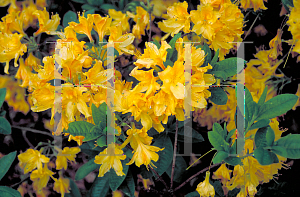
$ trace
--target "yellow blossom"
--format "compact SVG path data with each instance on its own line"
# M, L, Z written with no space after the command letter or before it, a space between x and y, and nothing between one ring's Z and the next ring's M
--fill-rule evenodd
M54 99L55 95L54 93L55 87L50 85L51 84L47 84L42 87L38 88L33 91L32 96L31 98L34 106L31 107L31 110L35 112L45 111L46 110L53 107L54 105Z
M155 153L162 150L165 148L160 148L155 146L151 146L152 140L153 138L148 136L147 131L145 128L139 129L135 129L134 127L131 129L127 130L128 139L127 137L127 139L122 146L127 143L130 142L131 147L134 149L134 154L131 160L127 165L131 165L134 161L135 162L136 166L140 167L140 165L144 164L148 169L148 164L153 165L152 160L156 162L158 161L159 157L157 153Z
M37 190L41 190L46 187L47 184L49 180L50 176L51 176L55 173L48 169L47 165L43 165L45 166L41 169L35 170L31 173L30 178L34 183L37 187Z
M244 9L253 8L254 8L254 12L255 12L260 9L264 9L263 10L267 9L264 5L264 1L268 1L266 0L241 0L241 5Z
M8 73L9 65L9 61L14 58L15 58L14 65L16 67L18 66L17 61L20 55L22 55L27 51L27 47L26 45L21 43L21 41L20 41L23 36L20 34L15 33L13 34L9 34L1 32L0 33L0 43L2 43L0 47L0 62L4 62L6 63L4 71L6 74L10 74Z
M218 170L214 172L212 178L215 179L221 179L222 184L225 185L226 182L230 180L230 176L231 170L228 170L227 166L226 168L226 164L222 164L218 169Z
M98 177L103 177L105 173L109 171L112 167L113 168L118 176L124 176L123 167L121 161L126 159L126 155L123 154L123 152L117 144L112 143L110 144L109 144L107 148L96 156L94 162L97 164L102 164L99 170L99 174ZM114 149L114 153L113 151Z
M209 179L210 173L208 170L206 173L206 177L204 181L198 184L196 191L200 194L200 197L211 197L209 196L214 197L215 195L215 191L213 186L209 183Z
M129 31L130 29L129 21L128 23L130 17L126 16L127 15L121 12L122 11L117 11L114 9L109 9L108 12L109 15L113 20L111 24L111 26L115 26L119 24L120 22L122 23L122 27L123 33L125 33Z
M24 174L26 174L36 168L38 168L38 170L42 170L42 164L44 163L48 163L50 159L43 155L37 150L29 149L27 149L27 151L18 155L19 162L20 167L24 169Z
M83 142L83 139L86 137L82 136L74 136L70 135L68 139L68 141L69 141L73 140L77 142L78 145L81 146Z
M109 32L109 28L111 24L112 19L107 16L108 17L102 17L98 14L93 14L94 26L94 28L98 34L99 38L99 42L102 42L104 37L107 32Z
M79 147L75 147L69 148L70 147L65 147L63 150L59 149L58 150L59 152L57 156L56 163L56 169L59 170L63 168L66 170L67 168L67 160L71 161L75 161L76 154L80 152L80 148Z
M8 33L11 34L16 31L17 32L23 35L25 35L24 31L23 30L23 20L19 15L20 12L15 12L13 13L5 15L7 16L2 17L2 23L4 27L4 29L2 30L4 33Z
M105 71L102 65L102 61L98 60L96 60L96 62L94 65L88 72L82 74L87 77L87 79L83 81L80 82L83 84L100 84L104 83L112 78L114 73L112 69L106 69Z
M38 5L34 4L33 0L29 0L29 2L28 3L24 2L22 12L20 14L20 18L22 19L23 25L23 29L25 30L30 26L35 26L37 21L37 16L32 14L37 10L37 6ZM42 7L42 8L43 9L45 6Z
M54 185L53 190L57 192L57 193L61 193L61 196L64 197L65 195L65 193L70 193L70 180L67 178L63 178L60 174L60 177L57 181L56 179Z
M92 39L91 33L93 26L94 19L92 15L90 14L87 15L87 18L84 17L84 15L80 16L79 12L78 14L79 22L78 24L74 22L69 22L69 26L74 29L75 32L80 34L84 34L87 35L91 43L92 41L93 43L93 37Z
M32 14L35 15L36 15L38 19L39 23L39 30L33 34L36 36L41 33L44 32L46 32L48 35L51 31L55 31L57 28L60 22L60 18L58 14L54 15L51 16L51 20L49 17L49 13L45 10L47 9L45 7L43 11L37 10Z

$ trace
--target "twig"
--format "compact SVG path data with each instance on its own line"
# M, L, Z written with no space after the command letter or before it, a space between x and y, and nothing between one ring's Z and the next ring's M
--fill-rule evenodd
M158 180L160 180L164 185L167 190L169 190L169 188L166 183L158 173L149 165L148 165L150 168L155 174L158 178Z
M244 38L243 40L245 40L247 37L249 33L253 27L256 21L260 15L258 14L254 21L247 32L247 33Z
M26 136L26 131L24 130L22 130L22 135L24 139L30 147L31 148L33 149L34 147L31 143Z
M220 162L222 163L218 163L205 168L202 170L198 172L189 178L180 185L174 189L174 192L178 190L191 180L202 173L206 171L210 168L212 168L220 165L224 163L225 162Z
M16 128L21 130L30 131L32 132L41 134L50 136L50 137L54 138L54 136L47 132L34 129L30 128L16 126L12 125L13 128Z
M176 156L177 143L178 133L178 119L176 119L176 124L175 139L174 144L173 159L172 167L171 176L170 189L174 188L173 187L174 172L175 168Z
M28 179L29 179L30 175L29 177L29 174L26 175L27 177L20 181L16 183L9 187L13 188L19 185Z

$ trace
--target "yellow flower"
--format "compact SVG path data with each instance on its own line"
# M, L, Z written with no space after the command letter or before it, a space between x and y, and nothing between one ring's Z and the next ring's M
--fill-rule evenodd
M49 180L50 176L51 176L55 173L48 169L47 165L43 165L45 166L41 169L37 170L35 170L31 173L30 178L34 183L33 184L37 186L36 190L41 190L46 187L47 184Z
M222 184L225 185L226 182L230 180L230 174L231 170L227 170L229 169L227 168L225 163L223 164L219 167L217 171L214 172L212 178L215 179L221 179Z
M45 10L47 9L45 7L43 11L37 10L32 14L35 15L36 15L38 19L39 23L39 30L33 34L36 36L41 33L43 32L47 32L45 33L50 34L51 31L55 31L57 28L60 22L60 18L58 14L54 15L51 16L51 20L49 17L49 13Z
M46 110L53 107L54 105L54 101L55 93L54 95L55 87L48 84L44 85L44 86L34 90L31 98L34 106L31 107L31 110L35 112L45 111Z
M56 163L56 169L59 170L63 168L66 170L67 168L67 160L71 161L75 161L76 154L80 152L80 148L79 147L75 147L69 148L70 147L65 147L63 150L59 149L58 150L59 152L57 156Z
M139 82L132 91L142 92L146 91L145 96L146 97L150 94L155 92L160 89L160 85L156 82L157 79L158 78L153 76L153 72L154 70L145 71L143 70L138 70L138 67L136 67L131 71L130 76L131 76L135 77Z
M69 141L73 140L77 142L78 145L81 146L83 142L83 139L86 137L82 136L74 136L70 135L68 139L68 141Z
M146 47L144 50L144 54L140 56L136 62L134 63L137 67L142 68L142 67L151 68L149 67L155 68L156 65L160 66L163 69L165 69L165 67L163 63L164 62L166 61L167 53L167 49L171 48L171 47L167 42L163 41L162 41L160 49L158 49L156 45L150 42L146 42Z
M191 11L191 21L195 24L192 30L194 32L198 35L202 33L203 37L209 40L212 40L215 34L215 30L216 26L218 29L220 25L218 22L218 18L220 17L220 13L214 10L212 6L208 5L199 5L197 10L195 10Z
M112 143L108 145L108 148L107 148L96 156L94 162L97 164L102 164L99 170L99 174L98 177L103 177L105 173L109 171L112 167L113 168L118 176L122 176L126 175L123 172L123 167L121 161L126 159L126 155L123 154L123 152L117 144ZM120 156L117 155L122 155ZM114 149L114 153L113 151Z
M300 53L300 32L300 14L299 16L300 8L300 1L298 0L294 0L293 2L294 6L291 10L290 17L289 15L289 19L287 22L288 26L289 24L289 28L288 30L292 33L293 37L293 42L292 42L295 46L293 47L293 51L299 53ZM298 56L297 63L300 59L300 56Z
M123 33L125 33L129 31L130 29L129 21L128 23L130 17L126 16L126 14L124 14L120 11L116 11L115 9L109 9L108 12L109 15L113 20L111 24L111 26L115 26L119 24L121 21Z
M133 54L135 53L131 50L129 50L125 47L128 47L133 41L135 37L134 36L132 33L129 33L122 35L122 25L120 22L118 25L110 27L110 31L109 42L114 42L114 47L119 53L119 55L121 55L123 54L122 50L123 51L129 54Z
M136 24L136 25L133 26L132 32L136 38L141 39L141 35L145 35L145 30L148 29L149 29L149 22L150 18L149 17L149 13L140 6L137 6L136 9L136 15L134 15L131 13L127 11L127 15L133 19ZM153 16L151 18L153 21Z
M22 18L23 24L23 29L25 30L30 26L35 26L37 21L37 16L32 14L37 10L37 6L38 5L34 4L33 0L31 0L27 3L24 2L22 11L20 15L21 20ZM42 8L43 9L45 6L42 7Z
M104 70L103 66L102 65L102 61L100 60L96 60L96 62L92 68L87 72L83 73L83 75L87 77L87 79L83 81L80 82L83 84L102 84L109 80L113 77L113 70L111 69Z
M0 2L0 7L4 7L11 3L11 0L4 0Z
M4 26L3 33L6 33L11 34L16 31L21 34L24 35L25 35L24 31L23 30L23 20L19 15L20 12L15 12L13 13L5 15L7 16L2 17L2 23Z
M127 130L127 133L128 137L124 144L129 141L131 146L134 150L134 154L131 160L127 165L131 165L134 161L136 165L136 166L141 167L139 166L143 164L147 167L147 169L149 164L153 165L152 160L156 162L158 161L159 157L157 153L155 153L162 150L165 148L154 147L156 146L151 146L152 140L153 138L148 136L147 131L145 128L139 129L135 129L134 127L131 129Z
M168 19L158 23L158 27L163 31L167 33L162 39L163 40L164 40L171 34L172 37L180 31L183 30L185 34L190 32L190 15L187 11L188 5L189 4L185 1L181 3L174 3L173 6L168 7L167 11Z
M176 0L163 0L165 1L157 0L152 0L150 3L151 6L154 5L152 13L157 17L163 17L161 16L167 12L167 8L177 2Z
M20 79L24 82L19 86L23 87L27 87L29 84L30 77L32 73L31 74L31 70L30 67L25 65L24 62L23 58L20 58L19 63L20 61L20 65L18 70L15 76L15 78Z
M204 181L198 184L196 191L200 194L200 197L211 197L209 196L214 197L215 195L215 191L213 186L209 183L209 179L210 173L208 170L206 173L206 177Z
M269 43L269 45L271 49L269 56L271 59L275 59L280 55L282 55L282 49L283 51L282 46L281 37L283 33L284 32L280 29L277 30L277 34Z
M31 171L35 169L37 166L38 170L42 170L42 163L48 163L50 159L40 153L38 150L28 149L27 151L18 155L19 162L20 167L24 169L24 174L26 174Z
M254 8L254 12L255 12L260 9L264 9L263 10L267 9L264 5L264 3L262 2L266 1L267 3L267 0L241 0L241 7L245 8L243 9Z
M99 42L102 42L105 35L108 31L111 24L112 19L107 16L108 17L102 17L98 14L93 14L94 26L94 28L98 34L99 38Z
M21 43L21 41L20 41L23 36L23 35L15 33L13 34L9 34L1 32L0 33L0 43L2 43L0 47L0 62L5 62L6 64L4 71L7 74L9 74L8 70L9 68L9 61L14 58L15 58L14 65L16 67L18 66L17 61L20 55L22 56L27 50L27 46L26 45Z
M53 189L55 191L58 193L61 193L61 196L64 197L65 193L70 193L69 188L70 190L70 180L67 178L63 178L60 174L60 178L57 180L55 180L55 181Z
M91 43L92 41L93 43L93 37L92 39L91 33L93 26L94 19L92 15L90 14L87 15L87 18L85 18L83 14L81 17L79 13L78 12L79 23L80 24L78 24L74 22L69 22L69 26L74 29L75 32L80 34L84 34L87 35Z

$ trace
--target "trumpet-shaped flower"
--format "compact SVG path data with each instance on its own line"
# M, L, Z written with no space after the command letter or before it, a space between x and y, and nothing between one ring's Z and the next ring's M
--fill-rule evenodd
M254 8L254 12L255 12L260 9L264 9L263 10L267 9L264 5L264 1L268 1L266 0L241 0L241 7L245 9L245 10L249 8Z
M144 49L144 54L139 57L135 64L137 67L142 68L142 67L151 68L149 67L155 68L156 65L160 66L163 69L165 69L165 67L163 63L164 62L166 61L167 53L167 49L171 48L171 47L167 42L163 41L162 42L160 49L158 49L156 45L150 42L146 42L146 49Z
M13 13L5 15L7 16L2 17L2 24L4 27L4 29L2 31L5 33L11 34L16 31L21 34L24 35L25 35L24 31L23 30L23 19L19 16L19 12L15 12Z
M85 84L101 84L109 80L113 77L113 70L111 69L104 70L103 66L102 65L102 61L98 60L96 60L96 62L94 65L88 72L82 74L87 77L87 79L83 81L81 81L81 83Z
M49 13L45 10L47 9L45 7L43 11L37 10L32 14L36 16L37 16L39 23L39 27L38 31L33 34L36 36L43 32L47 32L45 33L50 34L51 31L55 31L57 28L60 22L60 18L58 14L54 15L51 16L51 20L49 17Z
M19 166L24 169L24 174L26 174L29 172L30 172L36 168L38 168L38 170L42 170L42 164L44 163L48 163L50 159L43 155L37 150L29 149L27 149L27 151L18 155L19 163L20 161Z
M65 147L63 150L59 149L58 150L59 152L57 156L56 163L56 169L59 170L63 168L66 170L67 168L67 161L75 161L76 154L80 152L80 148L79 147L75 147L69 148L70 147Z
M105 173L109 171L112 167L113 168L118 176L124 176L123 167L121 161L126 159L126 155L123 154L123 152L117 144L112 143L110 144L109 144L107 148L96 156L94 162L97 164L102 164L99 170L99 174L98 177L103 177Z
M230 180L230 174L231 170L228 170L228 167L227 169L226 164L222 164L218 169L219 170L215 171L212 177L214 179L221 179L222 184L225 185L226 182Z
M163 40L164 40L171 34L172 37L180 31L182 30L186 33L189 33L190 31L190 15L187 11L188 5L189 4L185 1L181 3L174 3L173 6L168 7L167 11L168 19L158 23L158 27L163 31L167 33L162 39Z
M134 161L136 165L136 166L141 167L139 166L143 164L147 167L147 169L149 164L153 165L151 161L153 161L152 160L156 162L159 158L158 154L156 152L163 150L165 148L161 148L154 146L149 145L151 144L153 138L148 136L146 128L138 129L133 128L128 130L127 129L127 133L128 137L126 141L130 141L131 146L134 150L134 154L131 160L127 165L131 165Z
M15 58L14 65L16 67L18 66L17 61L20 55L22 56L27 50L27 46L26 45L21 43L21 41L20 41L23 36L23 35L15 33L13 34L9 34L1 32L0 33L0 43L2 43L0 47L0 62L5 62L6 64L4 70L5 74L9 74L8 70L9 68L9 61L14 58Z
M60 174L60 177L57 181L56 179L54 185L53 190L57 192L57 193L61 193L61 196L64 197L65 193L70 193L70 180L67 178L63 178Z
M129 33L122 35L122 26L120 22L118 25L110 27L110 31L109 42L114 42L114 47L119 53L119 55L121 55L123 54L122 50L123 51L129 54L133 54L135 53L131 50L128 50L127 48L133 41L135 37L134 36L132 33Z
M34 183L35 186L36 184L37 190L41 190L46 187L47 184L49 180L50 176L51 176L55 173L48 169L47 165L43 165L45 166L41 169L37 170L35 170L31 173L30 178Z
M73 22L69 22L69 26L74 29L75 32L80 34L84 34L87 35L91 43L92 41L93 43L93 37L92 39L91 33L93 26L94 19L92 15L90 14L87 15L87 18L85 18L83 14L81 17L79 13L78 12L79 23Z
M93 14L94 26L94 28L98 34L99 38L99 42L102 42L104 37L107 32L109 32L109 28L111 24L112 19L107 16L108 17L102 17L98 14Z
M213 186L209 183L209 179L210 173L208 170L206 173L206 177L204 181L198 184L196 191L200 194L200 197L211 197L209 196L214 197L215 195L215 191Z
M125 33L129 31L130 29L129 21L128 23L130 17L129 16L125 16L127 15L121 12L123 11L117 11L114 9L109 9L108 12L109 16L114 20L111 22L111 26L115 26L119 24L121 21L123 33Z
M53 107L54 105L54 101L55 93L54 95L55 87L50 85L51 84L47 84L42 87L38 88L33 91L32 96L31 98L34 106L31 107L31 110L35 112L45 111L46 110Z

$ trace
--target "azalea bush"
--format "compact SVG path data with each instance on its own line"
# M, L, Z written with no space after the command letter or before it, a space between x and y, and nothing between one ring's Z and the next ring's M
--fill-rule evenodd
M295 121L290 126L295 132L290 132L278 125L288 123L288 113L296 113L299 102L300 91L296 65L300 60L299 28L300 24L300 1L281 0L281 11L261 0L257 1L204 0L199 2L183 1L77 0L59 2L41 0L9 1L0 2L1 9L7 12L0 21L0 60L3 69L0 78L0 117L1 148L0 193L6 196L151 196L265 196L272 189L280 196L279 171L284 174L300 156L300 135ZM254 25L268 17L271 11L281 20L270 39L262 39L268 32L264 25ZM264 186L275 182L279 186L269 187Z

